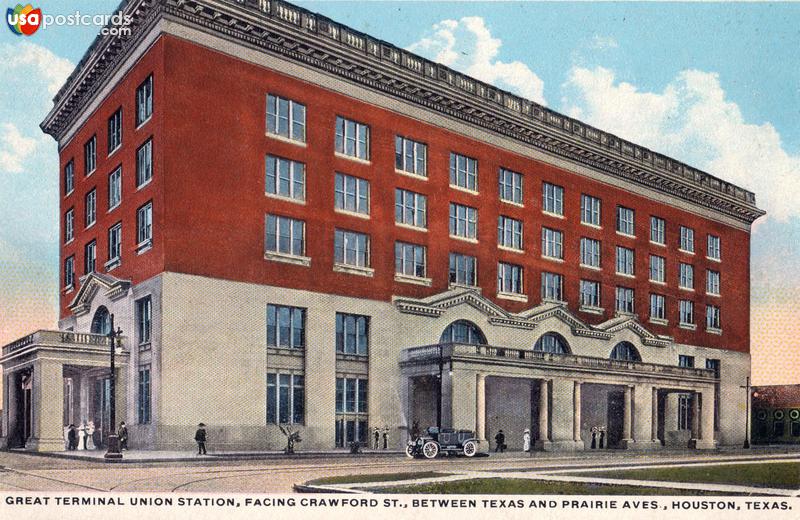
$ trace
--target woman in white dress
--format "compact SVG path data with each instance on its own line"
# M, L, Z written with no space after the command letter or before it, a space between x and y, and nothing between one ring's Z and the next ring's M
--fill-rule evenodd
M87 425L85 420L82 424L78 431L78 441L77 450L84 450L85 440L87 429Z
M95 430L93 421L89 421L87 425L86 436L87 434L87 450L95 450L96 448L94 441L94 437L93 435Z
M523 435L523 451L525 452L529 452L531 448L531 436L530 431L529 429L525 429Z

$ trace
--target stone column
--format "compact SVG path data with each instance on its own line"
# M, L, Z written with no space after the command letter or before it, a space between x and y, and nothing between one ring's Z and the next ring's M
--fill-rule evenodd
M624 389L623 425L623 438L622 440L623 444L632 442L632 423L631 419L632 411L632 386L626 385Z
M714 432L714 388L705 389L700 393L695 393L695 398L701 397L702 401L701 405L700 428L699 438L696 445L697 449L712 449L715 447Z
M476 377L476 435L480 441L485 441L486 437L486 380L485 382L486 376L482 373L478 373Z
M632 437L634 441L632 448L639 449L649 449L655 447L652 440L653 436L653 388L648 384L636 384L633 388L633 401L632 410L633 414Z
M658 389L654 387L652 390L652 406L651 439L653 443L659 443L658 434L658 418L659 406Z
M691 435L691 439L695 440L699 438L700 417L699 410L699 392L694 392L691 394L692 398L692 412Z
M539 415L538 419L539 429L539 437L534 444L537 449L549 449L550 443L550 439L549 432L550 428L549 419L549 387L548 380L542 378L539 383Z
M63 365L59 362L47 360L39 360L34 363L32 400L33 434L28 447L36 451L62 451L65 447L63 428L63 392L64 388L63 379Z
M581 381L574 381L573 398L573 440L576 442L582 442L581 435Z
M0 448L14 447L9 444L17 441L16 436L18 428L17 419L18 402L20 389L18 385L17 372L9 372L3 376L5 382L3 391L4 399L2 433L3 431L4 440Z
M451 418L450 427L461 429L476 430L476 425L477 411L476 400L469 397L477 395L476 385L477 379L474 372L455 369L449 379L451 380L450 391L450 402Z

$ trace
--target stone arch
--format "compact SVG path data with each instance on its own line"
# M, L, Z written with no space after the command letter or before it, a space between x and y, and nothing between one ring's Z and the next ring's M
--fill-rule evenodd
M478 344L483 345L487 344L486 337L482 330L474 323L468 320L461 319L453 322L446 327L439 339L439 343L455 343Z
M641 356L637 348L631 343L627 341L621 341L615 345L610 354L610 359L617 360L641 362Z
M536 342L534 346L534 351L538 351L562 354L570 354L571 350L568 342L561 334L554 332L547 332L541 336Z

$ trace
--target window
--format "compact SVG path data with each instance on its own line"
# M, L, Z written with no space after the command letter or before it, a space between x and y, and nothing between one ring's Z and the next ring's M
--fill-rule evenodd
M617 206L617 232L631 236L635 236L634 215L634 211L635 210L621 206Z
M335 230L334 257L336 263L359 267L369 267L370 260L369 253L369 236L361 233L337 229Z
M84 172L86 176L87 176L94 172L96 165L96 135L94 135L84 144Z
M336 128L335 149L337 153L367 161L370 159L369 146L369 136L370 130L369 126L337 116L336 123Z
M304 376L284 373L267 373L267 395L266 420L268 424L304 424L304 402L305 398L304 383Z
M502 262L498 262L498 293L517 294L523 294L523 267L516 265Z
M74 189L74 160L70 160L64 167L64 194L67 195L71 193Z
M150 119L153 112L153 76L149 75L139 86L136 91L136 104L137 108L136 115L136 126L138 127Z
M72 288L74 285L74 255L66 258L64 264L64 288Z
M623 341L614 346L610 355L610 359L624 361L628 361L641 362L641 357L634 345L626 341Z
M695 364L695 360L694 356L682 355L678 355L678 366L685 368L694 368Z
M712 295L720 295L720 275L718 271L707 270L707 283L706 290L707 294Z
M686 300L681 300L679 303L679 320L680 324L689 325L694 325L693 302Z
M306 309L295 307L269 304L267 307L267 347L283 348L302 349L305 347L305 331Z
M151 372L150 365L140 365L138 372L138 424L148 424L151 420Z
M358 442L365 446L368 441L369 432L368 428L367 397L368 379L337 377L336 382L336 388L335 409L336 413L335 436L335 443L337 447L344 447L354 442Z
M650 316L651 320L666 320L665 305L665 296L658 294L650 294Z
M335 209L366 215L369 215L369 181L341 173L336 173L335 180Z
M561 216L563 215L563 199L564 191L563 187L550 184L545 182L543 185L543 212Z
M662 245L666 245L665 234L665 223L664 219L657 217L653 216L651 217L650 232L650 241L656 244Z
M580 253L581 257L580 261L581 265L597 268L600 268L601 264L601 243L599 240L583 237L580 242Z
M546 333L538 339L534 346L534 351L545 352L559 354L569 354L570 350L566 341L563 337L556 333Z
M503 168L499 168L499 192L500 200L520 205L523 205L523 179L522 175L513 171Z
M119 264L121 257L121 240L122 224L118 223L108 229L108 263L105 267L109 267L113 264Z
M427 196L399 188L395 190L396 195L395 200L395 218L396 223L422 228L427 228Z
M474 286L477 284L477 262L476 257L457 253L450 253L449 258L449 282L452 283Z
M304 221L282 216L272 215L266 215L266 224L265 251L268 252L301 257L305 254L304 243Z
M306 138L306 108L303 104L271 94L267 94L267 116L266 121L267 133L280 136L296 141L305 142Z
M117 207L121 203L122 189L122 168L118 167L109 175L108 192L108 209L110 210Z
M678 420L677 422L678 430L692 430L692 410L693 406L692 401L694 397L690 394L679 394L678 405Z
M96 189L93 189L85 195L85 227L87 228L93 225L96 221Z
M267 194L279 196L301 201L305 200L305 164L274 156L266 156L266 185L265 190Z
M715 260L720 260L721 254L720 237L712 235L708 235L707 254L708 258Z
M401 275L420 278L425 278L426 274L426 247L419 245L400 242L396 242L395 247L396 274Z
M563 279L562 275L548 272L542 272L541 278L542 282L541 294L543 300L559 301L563 301Z
M634 250L625 247L617 246L616 249L616 273L625 275L634 276Z
M588 307L597 308L601 307L600 286L600 282L585 280L580 280L580 305L583 307Z
M65 214L64 219L64 242L69 243L74 237L74 209L70 208Z
M665 259L666 258L654 255L650 255L650 268L649 277L650 281L661 283L665 283Z
M119 108L108 120L108 155L110 155L120 147L122 143L122 108Z
M523 238L523 225L521 221L504 216L498 216L498 245L504 247L519 250L523 250L522 236Z
M88 274L95 271L96 263L96 242L97 241L93 240L86 244L84 248L84 274Z
M152 179L153 172L152 151L152 139L148 139L142 146L137 149L136 168L136 175L137 189L147 183Z
M367 356L369 349L369 332L370 320L369 316L350 314L336 313L336 352L340 353Z
M713 305L706 305L706 328L708 329L721 330L720 315L720 307Z
M684 226L680 226L680 250L687 252L694 253L694 230Z
M459 204L450 203L450 209L449 232L451 236L473 239L477 239L477 209Z
M685 289L693 289L694 285L693 280L693 265L681 263L679 266L679 287Z
M559 259L563 259L563 232L543 227L542 230L542 255L549 258Z
M634 289L623 287L616 287L616 296L615 307L616 311L621 313L632 314L635 312L634 301Z
M720 379L721 371L721 364L719 359L706 359L706 364L705 368L714 372L714 376L716 379Z
M593 226L600 227L601 219L601 199L584 194L581 195L581 223Z
M452 152L450 154L450 185L459 187L473 191L477 191L477 160Z
M397 170L425 177L427 176L427 145L399 135L395 137L395 167Z
M137 210L137 245L140 250L144 248L152 245L152 202L149 202Z
M451 343L484 345L487 343L484 335L478 326L467 320L457 320L449 325L443 332L438 343L443 344Z
M149 346L151 341L152 323L152 301L150 296L147 296L136 301L136 313L137 335L137 340L140 347L145 346Z
M775 438L784 436L785 428L785 422L781 420L779 421L773 421L773 433L772 437Z

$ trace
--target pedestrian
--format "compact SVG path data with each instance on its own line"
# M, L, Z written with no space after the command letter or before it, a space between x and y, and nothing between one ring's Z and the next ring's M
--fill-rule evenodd
M384 426L382 434L383 436L383 450L387 450L388 448L388 436L389 430L388 426Z
M604 448L605 434L605 428L601 428L600 431L599 445L599 449L603 449Z
M127 444L128 440L128 430L125 422L123 421L119 425L118 434L120 450L128 450Z
M67 440L68 438L68 450L75 451L77 448L78 441L77 436L77 432L74 424L70 424L68 427Z
M198 428L195 434L194 438L198 445L198 455L206 455L206 425L202 422L198 424Z
M500 453L504 452L505 448L505 436L502 429L496 434L495 439L496 445L495 452L500 452Z
M373 431L373 449L377 450L379 448L380 432L379 428L376 426Z
M597 427L593 427L591 430L592 436L591 446L590 449L596 449L597 445L596 444L597 431Z
M526 428L524 431L523 436L523 451L528 453L531 449L531 437L530 430Z
M420 428L419 423L416 419L412 424L411 435L412 439L415 439L419 437L420 433Z
M79 431L79 449L87 450L88 436L88 432L89 428L85 420L84 421Z

